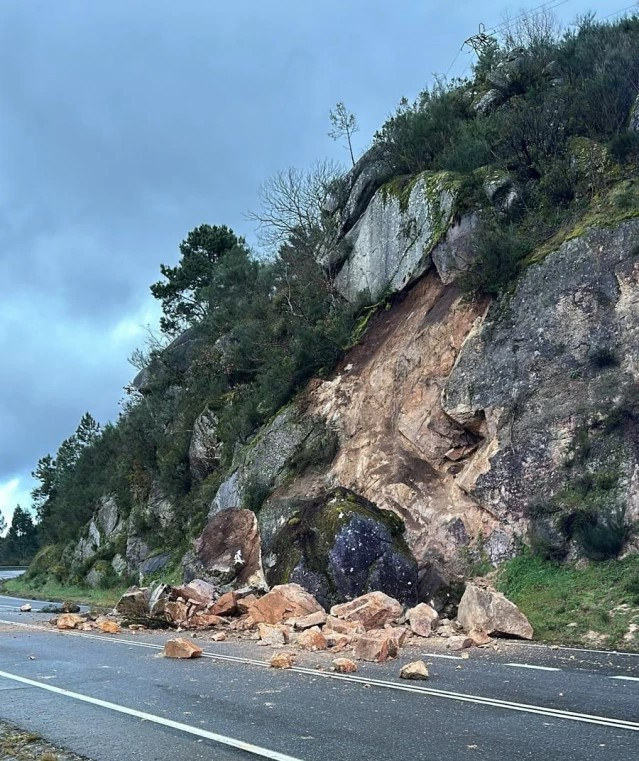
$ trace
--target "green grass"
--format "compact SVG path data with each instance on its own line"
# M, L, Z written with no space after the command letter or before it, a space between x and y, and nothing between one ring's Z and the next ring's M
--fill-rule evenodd
M126 589L126 585L107 589L94 589L82 586L64 585L49 578L45 581L40 578L32 579L18 578L5 581L2 586L4 592L10 594L27 598L45 599L53 601L72 601L102 607L113 607Z
M624 559L578 566L565 564L557 565L526 553L503 565L497 577L498 588L521 609L529 619L535 631L535 639L551 643L584 646L598 645L614 649L639 650L639 632L633 642L623 639L631 623L639 624L639 554ZM590 631L603 636L600 640L587 636Z

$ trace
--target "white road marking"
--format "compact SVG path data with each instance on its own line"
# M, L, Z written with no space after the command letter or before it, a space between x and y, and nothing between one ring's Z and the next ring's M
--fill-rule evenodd
M639 731L639 722L549 708L537 705L520 703L475 695L413 685L405 685L400 683L321 671L302 667L294 667L286 671L310 675L316 678L325 678L367 685L470 703L563 719L633 731ZM76 636L156 650L163 650L162 645L94 634L71 631L58 632L63 636ZM202 657L216 660L253 665L270 668L270 662L215 653L204 652ZM44 631L50 634L52 629L40 626L0 620L0 624L4 623Z
M529 664L521 663L513 663L507 663L504 665L508 666L520 668L531 669L554 672L562 670L556 667L550 667L538 665Z
M613 676L609 678L619 680L638 681L639 683L639 677L636 677L619 675L617 676Z
M179 722L110 702L43 683L6 672L0 670L0 677L66 697L130 716L203 738L231 747L274 761L302 761L296 758L233 738Z
M421 653L422 657L431 658L437 658L453 660L465 660L460 657L445 654L425 653Z

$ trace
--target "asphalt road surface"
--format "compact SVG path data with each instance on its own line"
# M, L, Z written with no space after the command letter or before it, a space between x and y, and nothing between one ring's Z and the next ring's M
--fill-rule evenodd
M6 567L0 566L0 581L16 578L21 575L26 571L26 568L14 567Z
M205 635L198 638L206 657L190 661L165 660L160 653L168 633L107 635L57 632L46 623L49 617L37 611L23 615L18 609L24 600L0 596L0 717L96 761L236 761L265 758L277 761L395 761L440 759L485 761L519 759L620 761L639 758L639 655L541 647L536 645L500 643L498 651L474 649L466 660L429 639L404 649L400 658L386 664L361 664L356 675L337 675L330 671L331 654L302 654L295 669L277 672L266 665L273 651L251 642L211 642ZM427 682L405 682L396 678L401 664L422 657L429 665L431 677Z

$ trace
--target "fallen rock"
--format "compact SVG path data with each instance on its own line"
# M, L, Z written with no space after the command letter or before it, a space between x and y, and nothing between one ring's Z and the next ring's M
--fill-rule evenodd
M453 651L460 651L474 646L475 644L473 640L465 635L457 635L449 637L447 644L447 648Z
M287 634L283 627L262 623L258 623L257 627L260 640L260 644L272 646L282 646L288 643L288 639Z
M404 540L402 520L395 514L382 509L350 490L339 487L311 500L300 500L295 503L295 520L284 524L270 541L269 550L275 562L267 567L267 581L273 585L288 582L298 583L314 595L325 608L378 589L410 606L417 602L417 564ZM291 559L296 559L292 568Z
M229 591L221 596L213 605L210 609L210 613L219 616L232 616L237 610L237 597L235 591Z
M344 634L325 628L322 633L328 648L339 651L343 650L352 643L353 637L347 634Z
M74 629L85 623L85 619L77 614L61 614L56 621L57 628L61 630Z
M186 621L188 614L188 609L186 603L179 600L174 601L169 601L164 604L164 613L166 620L170 623L178 624Z
M237 599L236 604L238 614L243 615L249 613L252 606L258 599L255 595L251 593L243 597Z
M213 634L210 639L214 642L218 642L225 641L226 639L226 634L223 632L218 632L214 634Z
M294 618L298 618L323 610L315 598L298 584L277 585L269 592L250 606L250 614L255 622L274 624Z
M323 626L327 620L327 614L322 610L300 618L293 619L292 622L295 629L301 630L317 626Z
M81 609L77 603L69 601L64 601L61 606L61 613L79 613Z
M399 675L400 679L413 680L426 680L429 676L428 668L423 660L419 660L406 664L401 667Z
M357 634L364 634L366 630L359 621L344 621L338 618L332 616L328 616L323 630L331 630L335 632L353 636Z
M206 613L194 613L188 620L188 624L189 628L208 628L218 626L228 625L228 621L220 616Z
M149 614L149 605L148 588L133 587L128 589L122 596L116 605L115 609L118 614L128 618L146 618Z
M402 606L398 601L379 591L375 591L356 598L349 602L331 607L331 616L351 622L356 621L361 623L366 630L379 628L399 617L402 613Z
M193 551L188 553L183 560L185 576L188 579L200 578L214 584L248 585L256 589L266 589L262 568L260 536L256 516L252 511L238 508L230 508L217 513L210 518L199 538L195 541Z
M382 629L374 632L369 632L365 635L358 637L355 642L354 649L354 655L356 659L375 662L384 662L390 657L395 657L398 651L397 642L393 636Z
M482 646L488 644L492 641L491 637L484 631L480 629L474 629L469 632L468 637L473 640L474 646Z
M504 636L510 636L530 640L533 636L533 629L528 620L518 608L502 594L492 589L471 583L467 586L458 608L458 620L462 627L468 631L480 629L489 635Z
M177 638L166 641L164 649L164 656L170 658L183 659L196 658L202 656L203 650L191 641L183 638Z
M320 631L316 629L306 629L297 637L296 644L303 649L314 651L326 650L328 646L326 640Z
M353 660L346 658L337 658L332 661L332 667L335 672L345 674L349 673L353 673L357 671L357 664Z
M425 603L421 603L408 611L407 618L413 633L423 637L429 637L433 629L437 627L439 620L437 611L429 605Z
M270 666L274 668L281 669L288 669L293 667L295 656L291 653L287 653L281 652L273 655L270 660Z
M98 626L101 632L105 633L114 634L121 634L121 628L117 622L110 620L106 619L98 622Z
M32 606L30 604L26 603L21 606L20 609L21 612L29 612L32 610Z

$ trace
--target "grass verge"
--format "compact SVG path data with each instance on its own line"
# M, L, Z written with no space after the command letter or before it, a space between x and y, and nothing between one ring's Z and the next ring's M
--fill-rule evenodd
M64 585L49 578L45 580L41 578L30 579L22 577L5 581L1 587L4 593L25 598L44 599L56 602L67 601L72 601L100 607L113 607L126 589L126 585L105 589L68 585Z
M0 721L0 759L6 759L12 761L83 761L80 756L57 748L32 733L25 732L10 724Z
M535 639L549 643L635 651L639 650L639 625L639 554L620 560L583 565L554 564L526 553L502 565L497 578L497 587L527 615L535 631Z

